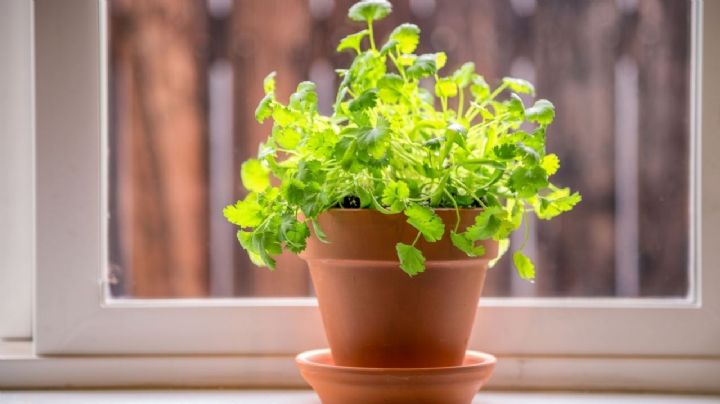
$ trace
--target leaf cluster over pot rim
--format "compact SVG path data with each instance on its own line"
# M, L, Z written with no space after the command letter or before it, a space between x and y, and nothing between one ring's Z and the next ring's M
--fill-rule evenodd
M573 208L581 199L579 193L553 185L548 179L560 169L559 157L545 150L547 130L556 115L553 104L545 99L529 102L535 94L534 85L523 79L506 77L493 89L469 61L453 71L445 70L447 58L444 52L416 54L420 39L420 28L409 22L396 27L382 45L376 44L372 25L392 12L392 5L386 0L362 0L352 5L347 16L367 27L342 39L336 50L356 55L349 68L337 70L340 82L331 116L318 113L315 83L301 82L286 104L276 98L274 71L263 82L264 95L255 112L258 122L273 120L272 134L259 147L257 158L247 160L241 167L241 180L248 193L246 197L223 210L228 221L240 227L237 239L256 265L275 268L275 259L284 249L297 253L305 249L312 225L319 240L327 242L316 218L327 209L349 207L374 209L386 214L403 213L418 232L413 244L396 244L400 268L412 277L425 270L425 258L416 244L420 237L434 243L448 233L454 246L473 258L486 254L480 241L492 238L500 242L500 256L507 251L510 234L525 222L525 241L528 236L527 213L546 221ZM471 226L459 230L459 217L453 229L447 229L433 209L483 208ZM532 261L522 252L525 242L512 255L514 264L521 278L533 281L536 273ZM277 187L269 178L277 178Z

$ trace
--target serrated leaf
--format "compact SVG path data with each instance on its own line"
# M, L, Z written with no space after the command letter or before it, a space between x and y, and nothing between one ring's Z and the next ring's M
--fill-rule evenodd
M255 115L257 122L262 123L266 119L272 115L273 111L272 105L274 100L273 94L266 94L261 100L258 105L255 111Z
M323 243L329 243L329 242L326 235L320 226L316 218L311 218L311 222L313 226L313 230L317 238Z
M240 201L235 204L226 206L223 210L224 217L231 223L244 228L249 228L257 226L263 222L263 208L253 199L250 197Z
M404 181L391 181L386 186L383 191L382 198L381 200L384 205L389 207L391 212L396 213L402 211L406 205L406 201L410 195L410 189Z
M277 105L272 112L272 117L276 124L282 127L285 127L297 123L298 117L296 113L281 105Z
M525 110L525 115L526 119L532 122L535 122L541 125L547 125L551 124L554 119L555 115L555 110L554 106L549 100L542 99L535 102L533 106Z
M306 223L302 221L298 221L294 216L284 216L280 229L280 233L284 242L286 247L291 251L297 253L303 251L306 246L306 239L309 237L310 233L309 229Z
M379 97L383 102L390 103L396 103L402 95L402 90L404 82L401 76L393 73L386 73L377 83Z
M516 251L513 255L513 261L516 268L518 274L522 279L527 280L533 281L535 278L535 267L533 263L525 254L520 251Z
M383 46L380 50L380 54L384 56L385 55L386 55L399 44L397 40L389 39Z
M445 230L445 226L440 217L431 209L425 206L414 204L408 207L404 212L407 217L407 222L422 233L423 237L429 242L435 242L441 239Z
M290 97L289 108L299 111L308 112L312 113L316 111L318 101L315 82L305 81L298 84L296 91Z
M490 207L483 210L475 219L475 223L467 228L464 233L466 238L473 241L485 240L492 238L497 232L502 224L505 213L501 207Z
M450 235L452 243L459 249L464 252L470 257L479 257L485 255L485 249L483 245L476 246L473 240L468 239L464 233L456 233L455 231L451 231Z
M512 118L520 120L524 119L525 114L525 110L523 102L521 98L516 94L512 93L510 99L507 104L507 111L514 117Z
M462 89L467 87L472 81L475 68L475 64L471 62L467 62L454 72L452 78L454 80L458 87Z
M490 94L490 88L488 84L482 76L473 73L472 79L472 83L470 87L471 93L478 101L482 101L488 98Z
M255 159L249 159L242 164L241 169L241 180L244 187L251 192L261 192L270 186L269 174L269 170L263 166L261 162Z
M405 23L395 28L390 35L390 41L395 41L401 53L409 54L415 51L419 42L420 29L416 24Z
M350 111L357 112L374 107L376 105L377 95L377 89L370 89L351 101L348 106Z
M489 268L493 268L499 261L507 252L509 248L510 244L510 240L506 238L504 239L498 240L498 255L493 259L489 261L488 266Z
M544 169L540 166L526 167L521 166L513 171L508 182L509 187L518 194L518 197L523 198L527 198L537 194L538 190L547 186L548 184L547 175Z
M276 143L281 147L288 150L294 150L297 146L301 140L301 136L299 132L293 128L285 128L279 130L274 136Z
M442 78L436 82L435 87L435 92L438 97L443 97L447 98L456 96L458 92L458 88L456 82L451 78Z
M505 77L503 79L503 83L508 85L511 90L517 93L527 94L534 95L535 91L534 86L529 81L519 78Z
M382 158L386 151L387 147L387 139L389 135L389 124L387 120L381 117L374 128L359 128L353 132L355 132L357 141L358 149L367 153L371 156L376 159Z
M263 81L263 85L264 91L266 94L270 94L274 93L275 89L275 81L276 73L277 72L273 71L266 76Z
M390 2L385 0L362 0L350 7L348 14L349 18L355 21L377 21L382 19L392 11L392 6Z
M266 266L260 255L256 250L252 242L252 237L253 233L245 231L237 231L237 238L242 247L247 251L251 262L257 266L262 267Z
M498 159L505 160L510 160L516 157L518 153L518 149L516 145L510 143L506 143L493 147L493 153Z
M580 194L576 192L571 195L569 188L564 188L556 191L545 197L540 197L537 202L533 204L536 213L539 218L544 220L548 220L553 218L564 212L571 211L577 203L581 202L582 198Z
M400 264L400 268L411 277L423 272L425 269L425 259L420 250L413 246L402 243L396 243L396 249Z
M356 33L345 36L347 37L342 38L336 50L339 52L349 49L355 50L358 54L361 53L360 44L361 46L362 41L370 32L366 29L365 29Z
M560 162L558 156L554 154L546 154L542 159L540 165L546 172L548 176L554 175L558 170L560 166Z
M445 53L441 52L438 53L421 55L416 58L413 63L406 71L407 76L412 79L420 79L434 74L444 66L447 59Z

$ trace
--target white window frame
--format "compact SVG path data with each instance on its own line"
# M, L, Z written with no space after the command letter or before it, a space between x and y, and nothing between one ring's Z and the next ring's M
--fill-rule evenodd
M77 370L88 364L87 359L73 362L68 355L113 358L139 370L136 375L107 372L103 385L131 383L134 376L152 384L146 362L175 364L186 371L183 384L201 383L205 374L194 369L201 363L265 363L267 375L286 375L297 384L299 380L292 371L291 358L296 352L327 345L314 298L255 299L109 300L105 280L107 227L106 222L107 190L105 181L107 148L104 115L106 111L105 81L104 0L35 0L36 51L37 261L34 349L37 354L75 363ZM720 366L720 219L720 158L720 80L717 75L700 73L720 71L720 49L709 40L703 45L702 38L720 37L720 2L697 2L693 15L692 52L694 64L692 83L690 219L690 284L697 286L689 299L483 299L470 346L502 357L494 381L499 386L559 388L580 387L664 388L716 390ZM273 384L257 374L245 374L246 378L229 384ZM25 368L16 364L15 380ZM643 372L656 378L638 376ZM4 367L0 359L0 377Z
M0 228L6 231L0 231L0 338L13 339L29 339L32 334L32 280L34 257L34 192L33 95L32 43L33 39L32 14L31 4L24 0L5 0L0 3L0 34L0 91Z

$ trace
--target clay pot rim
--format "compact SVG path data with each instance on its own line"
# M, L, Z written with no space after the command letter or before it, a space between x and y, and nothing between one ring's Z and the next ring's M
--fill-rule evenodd
M381 374L386 375L391 374L396 376L421 374L426 375L455 374L469 372L474 372L489 367L494 367L497 362L496 357L490 354L478 351L470 350L466 350L465 359L470 358L477 361L472 363L465 363L455 366L427 367L413 367L409 368L391 367L386 368L376 367L359 367L343 366L319 362L311 359L331 356L330 348L325 348L306 351L301 353L296 356L295 360L299 367L320 371L325 371L331 373L349 373L363 375L368 375Z

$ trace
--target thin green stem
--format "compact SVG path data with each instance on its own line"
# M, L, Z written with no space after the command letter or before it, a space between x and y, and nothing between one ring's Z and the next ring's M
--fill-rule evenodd
M421 231L420 233L419 230L412 244L412 247L413 245L414 247L419 240L421 235Z
M452 202L454 206L456 215L456 223L453 231L457 233L460 223L460 215L458 205L455 199L446 188L444 191L446 195Z
M370 41L371 48L372 50L376 50L376 47L374 37L373 29L372 20L368 20L367 22L368 26L369 41Z

